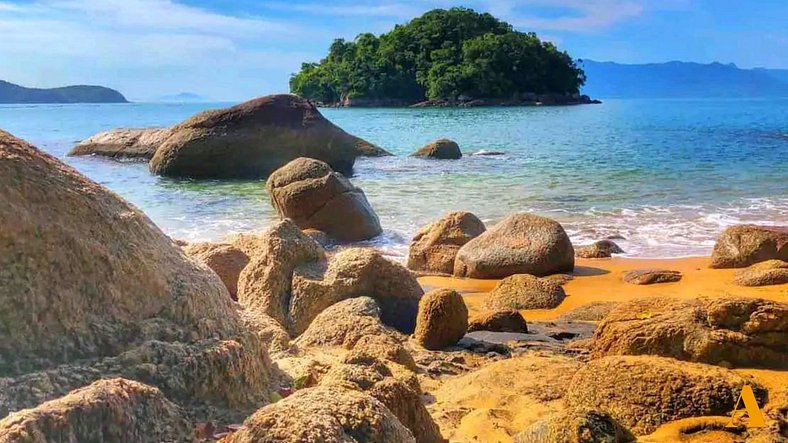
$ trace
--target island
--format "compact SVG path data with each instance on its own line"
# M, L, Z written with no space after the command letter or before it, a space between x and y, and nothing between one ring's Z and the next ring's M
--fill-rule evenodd
M337 38L330 46L328 55L318 63L303 63L299 72L290 78L291 92L326 106L458 106L547 104L573 104L594 102L578 92L585 81L585 72L566 51L559 50L553 43L540 40L536 33L515 31L513 26L486 13L480 13L468 8L456 7L449 9L435 9L379 36L368 33L359 34L353 42Z
M118 91L107 87L86 85L75 85L48 89L30 88L25 87L5 81L0 80L0 104L17 104L78 103L128 103L125 97Z

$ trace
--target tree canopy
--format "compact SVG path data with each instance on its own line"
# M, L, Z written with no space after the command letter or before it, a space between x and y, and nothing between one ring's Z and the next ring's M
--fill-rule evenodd
M303 63L300 71L289 79L291 91L304 97L326 103L338 102L346 98L391 99L413 102L425 100L455 100L459 98L494 98L507 99L530 93L539 94L549 93L568 94L577 93L585 80L584 72L567 53L549 42L542 42L535 34L516 31L510 24L499 20L488 13L477 13L471 9L457 7L446 10L436 8L404 25L397 25L389 32L378 36L368 33L359 34L353 42L337 38L330 46L328 55L318 63Z

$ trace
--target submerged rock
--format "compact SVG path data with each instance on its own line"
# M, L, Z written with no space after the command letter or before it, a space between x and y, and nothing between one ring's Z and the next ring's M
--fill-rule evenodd
M169 128L118 128L96 134L78 143L67 155L72 156L97 155L119 159L126 158L132 159L136 158L148 160L152 158L158 148L170 135Z
M683 300L658 297L636 300L621 304L612 310L599 325L594 335L591 349L593 358L608 355L634 355L647 354L705 363L746 367L768 367L788 370L788 355L785 351L788 347L788 304L753 298L732 298Z
M647 285L651 284L675 282L680 281L682 277L682 272L663 269L638 269L636 270L627 271L622 278L624 282L637 285Z
M158 443L163 442L193 442L192 427L178 407L165 398L158 389L133 381L117 378L97 381L89 386L76 390L61 398L44 403L32 409L23 410L12 414L0 421L0 441L19 443L58 442L75 441L87 443L122 442Z
M407 266L411 270L430 273L452 274L456 255L460 248L469 241L483 233L485 229L484 223L474 215L467 212L453 212L440 219L420 229L411 241L409 251Z
M420 300L414 336L419 343L427 349L438 350L456 344L466 334L468 326L468 310L461 296L456 291L449 289L439 289L427 293Z
M346 443L355 441L373 443L416 443L412 433L404 426L384 404L367 394L354 390L336 386L323 386L296 391L293 395L261 409L247 419L238 431L226 438L227 443L248 443L267 442L290 443Z
M785 284L788 283L788 262L780 260L769 260L757 263L746 268L738 270L734 275L734 283L741 286L761 286Z
M648 356L611 356L591 361L577 372L569 385L565 398L566 404L571 408L605 411L614 419L637 435L644 435L652 432L663 423L689 417L729 414L734 408L742 388L746 384L752 386L760 405L767 396L767 390L752 379L744 377L731 370L703 364L684 362L667 358Z
M759 262L772 259L788 261L788 227L780 226L737 225L727 228L718 238L712 252L710 268L737 268L746 267Z
M488 310L511 310L542 309L552 309L560 305L567 295L561 285L549 278L541 278L526 274L517 274L506 278L497 283L494 289L488 294L485 305Z
M379 235L382 231L378 217L369 203L363 191L352 184L347 178L333 171L329 165L321 161L308 158L298 158L277 169L267 180L266 187L271 197L272 204L281 218L290 218L302 229L316 229L322 231L330 237L343 241L357 241L366 240Z
M574 265L574 250L567 234L559 223L547 218L529 214L520 213L510 215L479 236L471 240L459 249L455 261L454 276L477 278L502 278L516 274L530 274L540 276L573 271Z
M582 258L608 258L612 257L612 254L621 254L625 252L616 243L608 239L598 241L590 245L575 247L575 257Z
M299 157L308 157L327 162L334 170L344 173L351 172L359 147L369 143L347 133L324 118L313 103L294 95L280 94L254 99L229 108L202 112L171 128L171 134L157 150L150 163L151 172L165 176L201 178L253 178L266 177L286 163Z
M410 155L416 157L423 157L437 159L458 159L463 156L457 143L448 139L439 139L429 143Z

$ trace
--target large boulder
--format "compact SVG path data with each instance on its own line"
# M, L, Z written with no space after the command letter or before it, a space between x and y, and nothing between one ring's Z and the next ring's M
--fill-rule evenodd
M82 358L116 355L143 341L157 339L191 341L216 337L236 337L242 330L241 323L226 289L217 275L206 267L191 260L139 210L59 161L5 132L0 131L0 278L0 376L28 371Z
M304 333L299 336L295 343L300 347L321 346L341 346L351 350L363 337L382 335L394 335L392 331L383 324L380 319L380 309L374 300L368 297L357 297L339 302L327 308L316 316Z
M250 261L249 257L239 248L231 244L219 243L206 243L194 243L186 245L183 248L187 255L203 263L212 269L221 279L233 298L237 298L238 284L238 280L241 272Z
M682 300L660 297L651 297L620 304L609 313L600 324L594 334L591 349L592 357L600 357L608 355L631 355L650 354L703 363L749 367L767 367L788 369L788 304L760 299L748 298L731 298Z
M418 343L427 349L438 350L456 344L466 333L468 326L468 310L460 294L450 289L439 289L426 293L420 300L414 336Z
M160 145L170 136L170 128L120 128L98 133L80 142L67 154L71 156L96 155L120 159L135 158L147 160L151 159Z
M458 145L455 141L447 139L439 139L425 145L413 153L411 156L438 159L459 159L462 157L462 153Z
M731 370L703 364L684 362L667 358L648 356L611 356L591 361L577 372L568 386L565 401L570 408L603 411L637 435L644 435L652 432L663 423L689 417L720 415L727 415L733 410L743 386L747 384L752 386L759 404L763 404L767 394L767 390L752 379L744 377Z
M460 248L474 238L482 234L485 230L484 223L474 215L467 212L453 212L440 219L420 229L410 242L407 266L411 270L428 273L452 274L456 255Z
M357 154L358 146L367 143L347 133L324 118L313 103L294 95L281 94L267 96L248 101L229 108L202 112L171 128L171 134L157 150L150 163L151 172L165 176L203 178L255 178L269 176L274 170L299 157L308 157L326 161L334 170L344 173L351 172Z
M455 259L454 276L477 278L502 278L515 274L530 274L540 276L573 271L574 265L574 250L567 234L559 223L547 218L529 214L518 213L508 216L493 227L470 241L460 248Z
M784 284L788 283L788 262L781 260L767 260L736 271L734 275L734 283L741 286L763 286Z
M514 443L627 443L635 441L635 437L607 413L591 410L582 410L568 409L552 415L531 425L525 430L515 436Z
M392 413L384 404L367 394L338 386L322 386L301 390L280 401L261 409L247 419L239 430L225 439L227 443L249 443L266 442L289 443L344 443L357 442L380 443L416 443L413 435Z
M488 310L513 310L544 309L553 309L560 305L566 297L563 287L552 279L536 277L528 274L516 274L500 280L486 298L485 305Z
M156 388L133 381L117 378L98 381L86 387L74 391L63 397L42 404L32 409L23 410L12 414L0 421L0 443L65 443L70 442L99 443L112 441L119 442L193 442L192 427L178 407L172 403Z
M298 158L278 169L268 178L266 185L272 204L280 217L292 219L302 229L312 228L322 231L332 238L343 241L359 241L378 236L382 231L378 217L372 208L362 190L354 186L347 178L333 171L329 165L321 161L309 158Z
M746 267L759 262L772 259L788 261L788 227L780 226L737 225L727 228L718 238L712 252L710 267L715 268L737 268Z
M316 316L330 306L342 300L355 297L366 296L373 298L381 310L381 319L383 323L407 334L413 333L415 327L419 301L424 293L416 278L400 264L386 258L375 250L363 248L349 248L338 253L329 260L302 264L295 269L292 282L292 291L288 306L289 310L288 327L294 336L303 333Z

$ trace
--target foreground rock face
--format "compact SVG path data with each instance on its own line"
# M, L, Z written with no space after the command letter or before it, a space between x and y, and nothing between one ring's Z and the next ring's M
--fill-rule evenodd
M359 297L338 302L317 315L305 332L298 337L296 343L299 347L322 346L340 346L351 349L364 337L393 334L390 330L381 323L380 316L380 309L374 300L368 297Z
M328 386L301 390L283 400L261 409L246 420L241 428L226 439L227 443L246 443L269 442L294 443L341 443L358 442L381 443L416 443L413 435L392 413L384 404L368 395L357 391L335 386Z
M562 303L566 296L565 292L562 286L551 279L541 278L526 274L516 274L501 280L488 295L485 305L489 310L511 310L540 309L553 309Z
M321 161L308 158L299 158L278 169L267 180L266 187L271 197L271 202L280 217L292 219L302 229L312 228L322 231L330 237L343 241L359 241L378 236L382 231L378 217L372 208L362 190L352 185L348 179L332 170L329 165Z
M577 372L569 386L565 399L570 408L583 408L605 411L614 419L637 435L652 433L662 423L689 417L717 415L728 415L733 409L744 384L752 386L759 404L763 404L767 394L766 390L751 379L744 378L733 371L713 366L684 362L666 358L641 356L613 356L591 361Z
M416 157L421 157L437 159L458 159L462 157L461 151L457 143L448 139L439 139L429 143L410 155Z
M734 283L741 286L761 286L785 284L788 283L788 262L780 260L767 260L737 271L734 276Z
M178 407L166 399L158 389L136 382L119 378L98 381L88 386L72 392L64 397L12 414L0 421L0 441L19 443L67 442L75 441L90 443L121 441L146 443L173 442L192 442L192 428Z
M216 243L195 243L187 245L183 248L187 255L203 263L213 270L221 279L233 298L237 299L238 281L241 272L250 261L248 256L239 248L230 244Z
M530 214L512 214L484 233L470 241L460 248L455 259L454 276L477 278L502 278L515 274L530 274L539 276L572 271L574 267L574 251L568 236L560 224L550 219Z
M614 419L605 413L592 410L574 410L570 409L550 416L546 419L535 423L526 430L515 436L514 443L626 443L635 441L635 437Z
M502 310L500 311L487 311L473 317L469 320L468 332L479 331L504 332L523 333L528 333L527 322L517 310Z
M579 258L608 258L612 257L612 254L619 254L624 253L624 250L619 247L616 243L610 240L601 240L590 245L577 247L575 249L575 256Z
M744 225L738 225L727 228L718 238L713 250L710 267L715 268L735 268L746 267L759 262L772 259L788 261L788 227Z
M288 162L299 157L310 157L326 162L335 170L344 173L351 172L357 153L357 147L366 142L345 132L324 118L312 103L294 95L282 94L257 98L229 108L203 112L171 128L171 135L157 150L150 163L151 172L165 176L203 178L252 178L265 177Z
M482 234L486 230L483 222L474 215L467 212L453 212L448 214L443 218L421 228L411 241L409 251L407 266L411 270L430 273L452 274L456 255L460 248L474 238Z
M637 269L625 273L622 278L626 283L638 285L647 285L651 284L675 282L680 281L682 277L681 272L677 271L662 269Z
M80 358L116 355L145 340L176 340L188 342L211 337L235 337L241 332L240 322L226 289L219 278L204 266L192 261L141 212L109 191L83 177L67 165L0 130L0 268L4 278L0 289L0 322L0 375L20 373Z
M455 344L465 335L468 325L468 310L460 294L453 290L447 289L438 289L425 294L420 300L414 336L419 343L427 349L438 350Z
M600 324L594 335L591 350L593 358L608 355L631 355L650 354L697 362L748 367L765 367L788 369L788 304L760 299L745 298L680 300L662 297L636 300L619 305L610 312Z
M148 160L152 158L158 148L170 135L169 128L120 128L96 134L78 143L67 155L71 156L96 155L117 158L136 158Z

